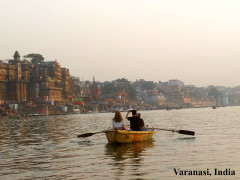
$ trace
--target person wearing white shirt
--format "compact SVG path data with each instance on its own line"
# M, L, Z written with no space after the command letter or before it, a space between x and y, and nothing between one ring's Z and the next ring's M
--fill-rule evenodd
M120 111L117 111L116 110L115 115L112 122L113 125L113 129L126 130L126 129L124 125L122 116Z

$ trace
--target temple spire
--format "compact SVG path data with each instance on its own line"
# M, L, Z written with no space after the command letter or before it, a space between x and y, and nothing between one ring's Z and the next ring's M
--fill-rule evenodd
M20 55L18 51L15 51L15 53L13 57L14 57L14 60L20 61Z

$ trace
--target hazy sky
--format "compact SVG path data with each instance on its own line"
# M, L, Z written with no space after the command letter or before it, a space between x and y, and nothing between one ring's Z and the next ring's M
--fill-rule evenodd
M199 86L216 85L233 86L240 85L240 0L235 0L0 0L0 60L11 59L16 49L21 56L31 53L38 53L43 55L46 61L58 60L62 67L69 68L71 75L79 77L84 80L92 80L93 76L99 81L111 81L121 77L133 81L140 79L159 81L167 81L171 79L178 79L187 84Z

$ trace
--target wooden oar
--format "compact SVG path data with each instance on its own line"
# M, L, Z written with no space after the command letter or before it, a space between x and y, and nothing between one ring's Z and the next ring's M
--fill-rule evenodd
M89 137L95 134L102 133L106 132L104 131L99 131L101 132L89 133L81 134L76 137L81 138Z
M195 134L195 132L194 131L182 130L178 130L164 129L159 128L155 128L153 129L162 130L176 132L180 134L190 135L194 136Z

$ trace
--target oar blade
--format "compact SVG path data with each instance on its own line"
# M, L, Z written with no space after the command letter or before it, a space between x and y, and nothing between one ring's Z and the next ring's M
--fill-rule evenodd
M190 135L194 136L195 134L195 132L193 131L183 130L179 130L178 133L181 134Z
M105 131L101 131L99 132L89 133L81 134L76 137L81 138L83 138L91 136L95 134L102 133L106 132Z
M81 138L83 138L91 136L97 133L86 133L84 134L79 135L76 137Z

